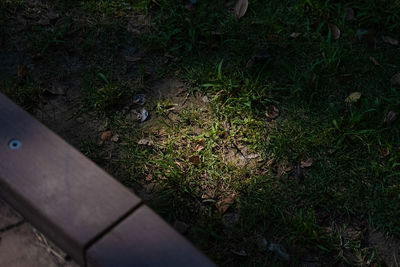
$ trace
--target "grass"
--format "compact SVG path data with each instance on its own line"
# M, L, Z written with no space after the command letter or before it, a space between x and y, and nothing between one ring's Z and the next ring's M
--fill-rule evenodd
M178 0L136 1L113 0L109 1L75 1L54 4L67 20L51 33L40 27L34 30L27 49L46 58L73 44L77 44L77 52L89 65L82 74L82 112L93 111L110 122L110 128L121 136L118 158L105 166L128 186L151 192L150 205L170 222L182 221L191 227L187 236L220 265L288 265L266 247L258 245L260 237L283 246L290 252L290 265L297 265L314 255L322 265L358 265L385 264L376 249L368 245L368 228L375 227L400 239L399 121L384 122L389 111L399 112L399 89L389 81L400 69L399 47L383 42L383 35L398 39L400 8L398 1L382 1L250 1L246 15L238 20L225 1L199 1L191 12ZM180 106L185 97L175 96L164 99L150 99L152 120L140 127L127 121L121 111L128 98L151 87L154 80L172 76L183 81L189 94L186 105ZM147 55L140 59L134 81L121 74L120 51L125 44L139 46ZM6 92L21 104L42 92L32 85L18 85L15 93ZM98 159L104 146L86 141L81 148L90 157ZM132 19L130 14L145 15L151 20L135 22L139 33L126 30ZM236 197L227 212L218 212L218 202L227 200L234 192ZM268 119L264 113L272 104L279 109L278 119ZM346 99L352 92L361 92L361 98L353 103L346 103ZM341 31L340 38L335 40L330 24L335 24ZM151 146L137 145L142 137L153 141ZM312 167L300 168L301 162L313 158ZM353 20L345 19L350 9L356 12ZM72 6L76 8L75 18L66 12ZM208 96L209 103L202 102L197 95ZM238 256L233 253L244 249L247 256ZM359 226L357 238L350 232ZM295 38L289 36L294 32L302 34ZM80 20L82 13L90 19ZM6 9L13 10L9 0ZM242 159L256 154L255 159ZM153 179L145 181L150 173Z

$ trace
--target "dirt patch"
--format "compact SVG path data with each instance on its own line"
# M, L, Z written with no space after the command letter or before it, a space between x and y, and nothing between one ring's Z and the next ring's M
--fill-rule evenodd
M49 267L78 267L78 265L72 261L66 260L66 254L60 250L43 236L28 224L26 223L22 225L2 233L0 233L0 266L17 267L21 266L42 267L44 266Z
M396 239L393 237L389 237L381 231L377 229L369 229L369 233L368 238L369 244L377 250L380 256L386 264L387 266L392 267L396 267L400 266L400 240Z

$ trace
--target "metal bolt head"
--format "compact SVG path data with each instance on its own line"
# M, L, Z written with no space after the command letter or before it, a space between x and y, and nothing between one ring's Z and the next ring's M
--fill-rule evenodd
M21 149L22 143L20 140L14 139L10 141L9 144L9 148L12 150L18 150L20 147Z

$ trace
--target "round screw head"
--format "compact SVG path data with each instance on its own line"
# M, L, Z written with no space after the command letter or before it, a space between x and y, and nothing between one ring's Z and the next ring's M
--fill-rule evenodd
M20 140L14 139L10 141L9 144L9 148L12 150L17 150L22 146L22 142Z

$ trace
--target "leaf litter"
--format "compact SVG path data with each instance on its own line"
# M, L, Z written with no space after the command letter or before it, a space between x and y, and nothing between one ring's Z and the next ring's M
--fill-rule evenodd
M337 25L333 24L334 23L329 23L328 26L333 40L338 40L340 38L341 32Z
M309 158L305 161L301 161L301 165L300 163L301 168L306 168L311 167L313 163L313 159L311 158Z
M276 106L272 105L268 105L270 106L267 106L265 113L266 117L270 119L275 119L280 115L280 111L279 110Z
M360 98L362 94L359 92L354 92L350 94L345 100L345 102L349 104L357 102Z
M240 18L244 16L247 10L248 6L248 0L238 0L236 3L234 10L235 14L237 18Z
M232 194L222 200L221 200L216 203L216 207L219 213L223 214L224 213L225 213L234 202L237 194L233 193Z
M384 42L390 44L394 46L395 46L399 45L399 41L398 40L393 38L389 36L382 36L383 43Z

